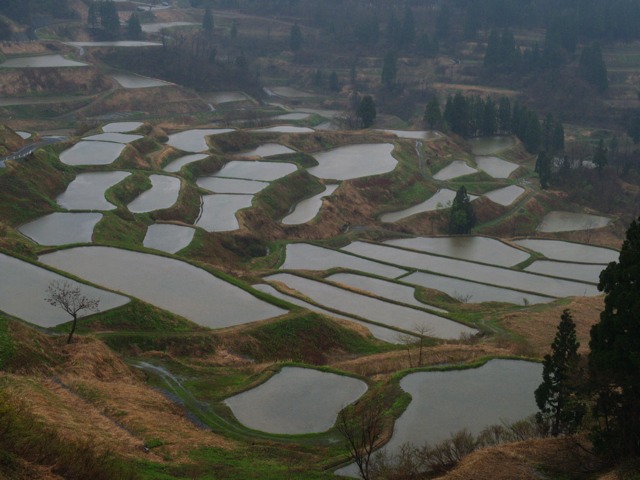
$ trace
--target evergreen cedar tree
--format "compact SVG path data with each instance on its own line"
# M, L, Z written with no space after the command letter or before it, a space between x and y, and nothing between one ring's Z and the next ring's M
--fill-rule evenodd
M465 187L461 186L458 190L452 204L450 215L449 231L453 234L465 234L469 233L476 223L476 216L468 194Z
M625 241L621 250L618 262L611 262L601 274L598 289L605 293L605 306L600 316L600 320L591 330L589 365L591 381L595 389L596 397L594 416L599 422L593 433L594 445L599 452L612 460L640 457L640 224L638 219L632 223L627 232Z
M202 28L207 34L209 34L213 33L214 27L214 21L212 11L211 9L208 5L205 11L203 19Z
M363 128L367 128L373 125L377 114L376 109L375 103L373 99L370 95L365 95L360 102L358 106L356 114L358 118L359 118Z
M583 404L577 400L578 395L578 382L576 382L579 371L579 363L580 357L578 353L579 343L576 336L575 324L568 309L564 309L554 340L551 346L551 354L545 355L543 362L542 382L535 392L535 398L539 411L536 417L538 424L542 426L544 430L554 436L573 433L577 430L586 410Z

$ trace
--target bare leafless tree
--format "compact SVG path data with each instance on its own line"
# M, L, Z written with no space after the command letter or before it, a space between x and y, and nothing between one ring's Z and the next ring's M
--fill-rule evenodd
M73 286L69 281L63 281L55 280L50 282L47 288L46 293L45 301L51 305L62 309L73 317L73 324L67 340L67 344L71 343L73 335L76 329L78 314L84 310L91 311L98 311L99 299L93 299L83 295L79 286Z
M374 450L379 447L384 429L384 408L381 402L375 402L367 405L355 405L345 408L340 412L337 424L338 430L345 440L350 456L357 466L361 477L365 480L371 480L371 470Z

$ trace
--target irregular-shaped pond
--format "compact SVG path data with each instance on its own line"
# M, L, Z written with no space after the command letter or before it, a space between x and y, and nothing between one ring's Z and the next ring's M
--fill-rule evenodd
M523 188L515 185L511 185L505 187L488 192L483 195L488 198L495 203L505 206L509 206L519 198L524 192Z
M88 64L66 59L62 55L56 54L54 55L32 56L11 58L0 64L0 67L5 68L48 68L71 67L84 67Z
M239 102L247 100L247 98L245 94L241 92L235 92L231 91L227 92L213 92L201 94L204 99L215 104L229 103L232 102Z
M285 367L266 382L253 389L224 400L240 423L252 429L279 434L301 434L321 432L328 430L334 425L339 411L362 396L367 390L367 383L354 378L305 368Z
M239 179L214 177L201 177L196 180L197 185L212 192L219 193L252 194L258 193L270 184L267 182Z
M314 95L297 89L292 87L284 86L273 86L275 87L264 88L267 94L275 95L290 98L294 98L313 97Z
M412 284L440 291L445 293L453 298L466 303L478 303L491 301L518 304L529 304L548 303L556 299L554 298L492 286L460 279L422 272L416 272L402 278L402 281Z
M168 208L175 204L178 198L181 184L179 179L174 177L163 175L150 175L149 178L152 184L151 189L143 192L129 204L127 206L128 210L134 213L141 213Z
M253 195L217 194L203 197L202 211L199 219L197 220L196 225L207 231L212 232L232 231L240 228L236 215L239 210L251 207L252 203Z
M499 158L497 157L490 156L486 157L476 157L475 161L479 168L484 171L493 178L508 178L510 174L519 168L519 165Z
M492 238L477 236L453 236L451 237L421 237L389 240L382 243L388 245L416 250L468 260L503 266L512 266L527 260L530 254Z
M568 263L545 260L537 260L524 269L527 271L564 278L573 279L585 282L598 283L600 274L606 266L601 264L584 264Z
M189 152L201 152L209 149L209 146L206 141L206 137L212 135L216 135L235 131L232 129L197 129L184 131L170 135L167 143L177 149Z
M562 211L552 211L545 216L536 230L543 232L558 232L582 230L596 229L606 226L611 222L611 218L587 214Z
M407 271L396 267L383 264L341 252L304 243L292 243L287 245L285 262L282 264L281 269L303 270L318 270L322 271L334 268L346 268L364 272L389 278L395 278L407 273Z
M303 307L311 311L317 312L331 317L345 320L359 324L367 328L374 337L380 340L395 344L400 343L404 343L404 340L400 338L397 331L373 324L361 321L348 316L335 313L304 301L296 297L284 294L274 288L270 285L262 284L252 285L255 289L287 301L292 304Z
M251 157L257 156L260 157L266 157L278 155L295 153L295 151L283 145L275 143L267 143L260 146L252 150L241 152L237 155Z
M444 180L448 180L462 176L472 174L477 172L478 170L474 168L469 166L465 161L461 160L454 160L450 164L439 171L433 176L434 179L443 181Z
M295 112L294 112L286 114L278 115L274 117L276 119L288 121L298 121L303 120L308 118L312 115L308 113Z
M115 123L110 123L102 127L103 132L108 133L124 133L133 131L137 129L144 124L141 122L113 122Z
M321 282L289 274L281 273L266 277L267 280L281 282L324 306L380 324L410 331L423 328L427 330L429 336L446 339L457 339L463 334L474 335L477 330L445 318L419 310L390 303L374 298L349 291Z
M7 313L39 326L47 328L71 321L71 317L61 309L48 304L45 299L47 288L53 281L68 282L73 288L80 287L81 293L90 298L99 300L98 311L106 311L120 306L130 302L129 298L83 284L77 282L40 267L0 253L0 300L1 310ZM93 312L82 311L80 315L85 316Z
M86 137L83 137L83 140L88 141L99 141L112 142L126 144L144 137L141 135L128 134L115 132L107 132Z
M309 168L308 172L317 177L343 180L381 174L392 171L397 166L397 161L391 154L395 145L387 143L381 144L368 144L350 145L319 153L313 155L320 165Z
M494 155L515 145L515 141L513 137L507 136L498 136L494 137L489 137L475 138L468 141L475 155Z
M542 254L549 259L583 263L597 263L608 264L609 262L618 261L619 257L619 252L612 249L577 243L556 240L534 239L524 239L513 242L519 245Z
M214 176L219 177L235 178L251 180L268 181L276 180L296 171L298 167L293 163L271 162L244 161L231 161L223 166L221 170L217 172Z
M382 222L393 223L416 214L450 207L452 202L456 195L455 191L446 188L439 190L431 197L425 201L403 210L383 214L380 218ZM470 200L472 201L478 198L477 196L469 195Z
M598 291L593 285L558 279L500 267L480 264L462 260L435 256L425 253L418 253L387 246L360 242L355 242L342 249L342 250L373 259L397 265L465 279L476 282L487 283L494 285L543 295L556 297L597 295Z
M317 214L322 206L322 199L331 195L337 189L339 185L327 185L325 191L322 192L310 198L304 200L297 204L294 209L290 214L283 218L282 223L288 225L292 225L305 223L313 219Z
M420 447L427 442L431 444L444 440L463 428L476 435L489 425L514 422L536 413L537 409L533 392L541 382L542 364L513 360L491 360L481 368L441 372L420 372L409 374L400 381L401 388L412 395L412 400L408 407L395 423L393 437L385 448L392 452L407 442Z
M115 171L113 172L104 172L84 173L78 174L74 180L69 184L65 192L60 195L56 198L56 202L62 207L69 210L110 210L115 208L115 205L107 201L104 195L107 189L115 185L131 174L128 172Z
M148 227L143 243L144 247L151 248L169 253L175 253L181 250L190 244L193 238L195 232L194 228L170 224L153 224Z
M180 171L182 167L188 164L207 158L209 156L206 154L192 154L190 155L182 156L172 161L163 168L164 171L169 172L175 173Z
M82 247L59 251L41 256L40 260L44 263L68 272L97 284L123 292L170 311L201 325L213 328L219 328L242 324L277 316L287 312L261 300L242 289L224 281L202 269L181 261L160 256L106 247Z
M357 274L347 273L338 273L326 277L326 280L343 284L367 292L369 292L379 297L388 299L414 306L425 308L442 313L447 313L446 310L423 303L419 301L415 298L415 288L410 286L400 284L389 281Z
M126 145L110 142L88 141L80 141L70 148L62 152L59 157L62 162L66 164L75 166L84 165L105 165L113 163L120 155L124 149Z
M18 228L21 233L30 238L37 243L43 245L61 245L73 243L78 243L91 242L93 232L95 225L102 219L102 214L98 213L74 213L54 212L29 223L25 224Z

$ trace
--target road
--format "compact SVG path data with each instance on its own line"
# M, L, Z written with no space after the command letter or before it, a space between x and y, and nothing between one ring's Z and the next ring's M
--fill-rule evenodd
M47 145L63 141L67 139L67 137L61 136L53 136L49 137L43 137L42 140L28 145L13 153L7 156L0 159L0 168L5 168L5 161L14 160L18 160L27 156L34 152L38 148Z

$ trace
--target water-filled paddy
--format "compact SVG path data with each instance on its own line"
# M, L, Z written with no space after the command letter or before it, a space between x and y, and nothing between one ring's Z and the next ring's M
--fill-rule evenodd
M234 129L196 129L184 131L170 135L167 143L175 148L188 152L201 152L209 149L206 139L207 136L232 132Z
M303 120L308 118L312 115L308 113L302 113L295 112L291 113L285 114L275 116L274 118L279 120L290 121L298 121Z
M469 140L472 151L475 155L494 155L515 145L515 140L509 136L500 136L496 137L487 137L477 138Z
M126 144L144 137L142 135L138 135L128 134L116 132L105 132L105 133L93 135L87 137L83 137L83 140L88 141L99 141L112 142Z
M87 66L87 64L67 59L57 53L53 55L33 56L11 58L0 64L0 67L5 68L48 68L71 67L82 67Z
M65 250L43 255L40 259L43 263L71 273L99 285L118 290L170 311L201 325L213 328L219 328L247 323L280 315L286 311L258 299L247 292L218 278L202 269L181 261L159 256L107 247L82 247Z
M408 283L440 291L456 299L465 303L477 303L493 301L498 302L504 302L516 304L530 304L547 303L555 300L555 298L527 293L509 289L492 286L460 279L443 276L422 272L416 272L402 278L402 281Z
M530 255L523 251L508 245L496 239L478 236L453 236L451 237L421 237L389 240L382 243L388 245L412 249L445 256L503 266L512 266L527 260Z
M267 143L260 146L254 149L247 151L241 152L237 155L251 157L257 156L260 157L266 157L285 154L295 153L295 151L290 148L280 144L274 143Z
M123 133L130 132L137 129L143 125L143 122L113 122L115 123L110 123L102 127L103 132L108 133Z
M205 93L201 95L206 100L215 104L229 103L232 102L239 102L244 101L248 99L244 93L240 92L228 91L230 92L215 92Z
M113 47L132 48L143 47L158 46L162 46L162 44L157 42L140 41L124 40L119 41L97 41L75 42L64 42L65 44L77 47Z
M606 248L589 245L556 240L534 239L524 239L513 242L519 245L542 254L549 259L583 263L598 263L607 264L613 261L618 261L619 255L618 251Z
M91 242L94 228L97 223L101 220L103 214L97 213L73 213L55 212L23 225L18 229L21 233L30 238L35 242L42 245L62 245L72 243L78 243Z
M488 283L492 285L526 291L543 295L557 297L598 295L597 289L592 285L547 277L500 267L480 264L462 260L440 257L424 253L418 253L381 245L359 242L355 242L342 249L342 250L373 259L393 264L461 278L475 282Z
M294 209L290 214L283 218L282 222L283 224L292 225L305 223L313 219L319 211L322 205L322 199L331 195L337 189L339 185L327 185L325 191L322 192L310 198L304 200L297 204Z
M221 170L217 172L214 176L219 177L236 178L249 180L268 181L273 181L285 176L296 171L298 167L293 163L275 162L241 161L231 161L223 166Z
M2 311L42 327L52 327L72 320L71 316L60 308L51 306L44 300L49 284L54 281L69 282L73 288L79 285L81 293L90 298L99 299L98 310L102 312L118 307L129 302L128 298L80 283L58 274L32 264L0 253L0 305L2 305ZM85 316L95 312L82 311L80 315Z
M151 248L169 253L175 253L181 250L190 244L193 238L195 232L194 228L170 224L153 224L148 227L143 243L144 247Z
M349 291L321 282L285 273L268 276L265 280L281 282L322 305L351 315L355 315L373 322L410 331L426 327L429 336L446 339L457 339L463 334L476 334L477 330L445 318L419 310L390 303L374 298Z
M324 278L327 280L340 283L367 292L371 293L379 297L388 299L414 306L425 308L442 313L447 313L447 311L421 302L415 298L415 288L410 286L398 284L390 281L380 279L357 274L347 273L337 273Z
M485 193L484 196L488 198L495 203L505 206L509 206L523 194L525 190L521 187L515 185L512 185L501 188Z
M84 173L78 174L63 193L56 198L56 202L62 207L69 210L109 210L117 208L113 204L107 201L104 195L107 189L115 185L131 174L128 172L115 171L113 172L102 172Z
M316 177L343 180L381 174L392 171L397 166L397 161L391 154L395 145L387 143L381 144L363 144L340 147L329 151L317 153L313 155L320 165L309 168L308 172Z
M268 132L277 133L311 133L315 131L311 128L305 127L301 127L289 125L278 125L280 126L275 126L264 128L256 129L252 131L260 133L263 132L270 133Z
M141 25L142 31L146 33L159 33L161 30L166 29L189 26L199 25L198 23L179 21L173 22L168 22L146 23Z
M171 83L161 80L128 73L115 73L110 75L124 88L127 89L162 87L171 85Z
M479 169L484 171L493 178L506 178L519 167L519 165L508 161L503 160L497 157L489 156L485 157L476 157L476 163Z
M558 232L593 229L604 227L611 222L611 218L587 214L562 211L552 211L547 214L537 228L538 231L545 232Z
M285 367L266 382L253 389L224 400L240 423L252 429L279 434L301 434L327 431L334 425L339 411L362 396L367 390L366 383L357 379L341 375L310 369L291 367Z
M395 278L407 273L407 271L396 267L383 264L351 255L341 252L304 243L293 243L286 246L286 258L280 269L305 270L318 270L322 271L340 267L364 272L389 278Z
M15 133L19 135L22 139L27 139L31 137L33 135L29 132L21 131L16 131Z
M601 271L607 266L600 264L584 264L568 263L546 260L537 260L524 269L527 271L559 277L573 279L586 282L598 283Z
M149 178L152 184L151 189L145 191L126 206L132 213L141 213L168 208L175 204L178 198L180 189L180 180L174 177L163 175L150 175Z
M395 222L416 214L450 207L453 200L455 198L456 192L452 190L444 188L439 190L431 197L425 201L403 210L383 214L380 218L381 221L391 223ZM472 201L479 197L473 195L469 195L470 200Z
M309 93L302 91L292 87L284 86L276 86L274 87L265 88L268 94L272 94L283 97L292 98L297 98L312 97L313 95Z
M348 316L335 313L292 296L284 294L280 292L270 285L264 284L252 285L255 289L287 301L292 304L303 307L309 310L323 314L332 317L350 321L366 327L375 338L391 343L401 343L397 330L392 330L387 328L355 319Z
M236 215L239 210L251 207L253 195L216 194L203 197L202 211L199 219L197 220L196 225L207 231L212 232L232 231L240 228Z
M175 172L179 172L182 167L188 164L207 158L209 156L206 154L192 154L180 157L172 161L164 167L163 171L175 173Z
M383 132L393 134L401 138L415 139L418 140L428 141L436 139L441 136L438 132L434 131L420 131L398 130L382 130Z
M448 166L443 168L434 175L433 176L434 179L442 181L444 180L448 180L462 176L472 174L477 172L478 170L470 166L465 162L461 160L452 161Z
M219 193L252 194L258 193L270 184L267 182L239 179L212 177L201 177L196 180L197 185L212 192Z
M431 444L444 440L463 428L476 435L490 425L517 421L535 413L537 409L533 392L541 382L542 364L513 360L492 360L480 368L442 372L420 372L409 374L400 381L401 388L412 395L412 400L408 407L396 422L392 439L384 448L393 451L408 441L418 447L427 442Z
M62 162L68 165L78 166L79 165L105 165L113 163L120 155L124 149L126 145L110 142L88 141L80 141L70 148L62 152L59 157Z

